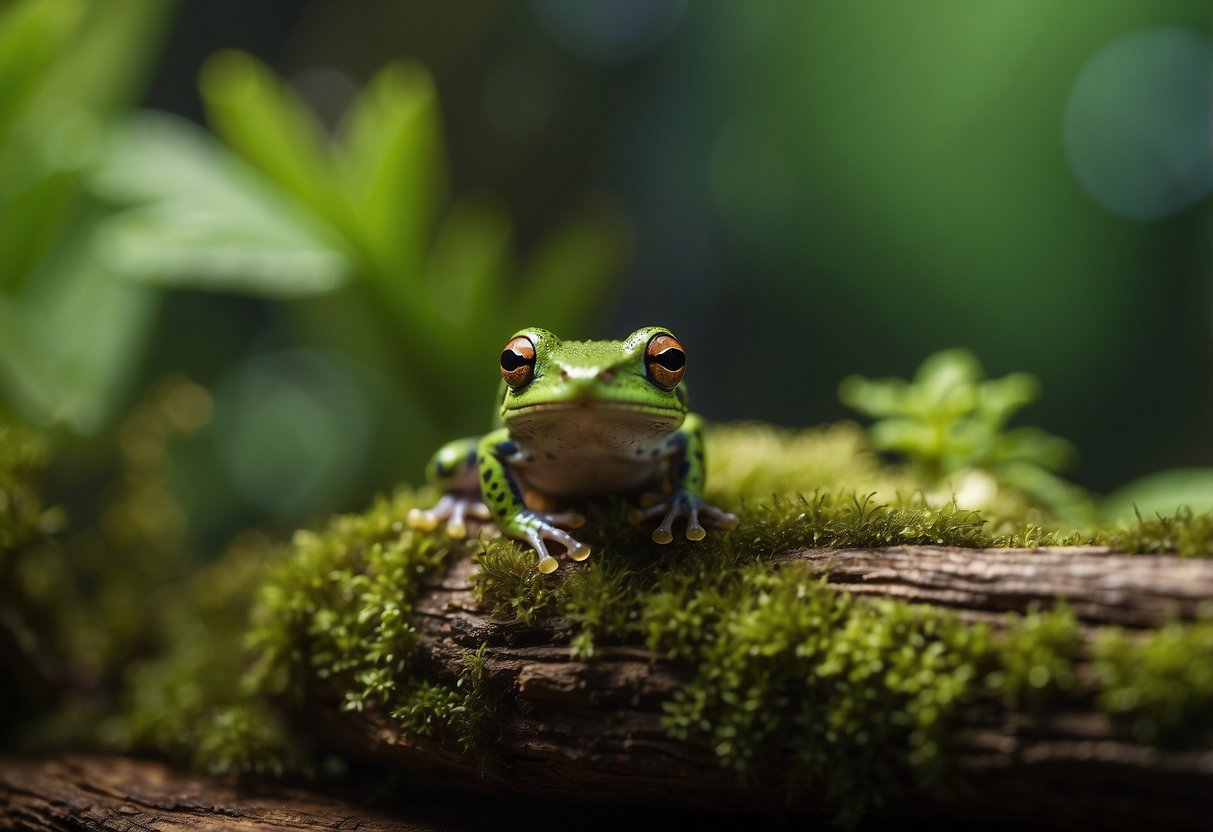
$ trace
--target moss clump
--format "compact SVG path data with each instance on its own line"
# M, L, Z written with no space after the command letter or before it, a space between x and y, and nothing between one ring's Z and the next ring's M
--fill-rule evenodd
M984 519L976 513L959 509L953 504L935 507L918 498L893 506L875 502L874 496L849 493L815 493L811 497L775 498L770 504L742 512L739 527L729 532L715 532L696 544L679 540L658 550L648 539L648 529L626 524L626 508L618 502L588 507L589 521L579 534L595 553L589 562L565 572L568 578L538 574L533 552L510 540L492 540L477 557L479 568L473 579L478 601L494 603L498 613L532 624L543 618L560 614L578 626L576 655L590 656L594 638L602 634L617 638L636 630L628 599L650 590L669 573L719 574L803 547L850 547L922 544L965 546L986 546L990 541L983 531Z
M706 430L708 500L730 506L738 506L748 502L767 501L774 497L790 498L817 491L874 493L882 501L893 500L898 493L914 493L922 484L906 472L884 464L870 445L862 428L854 423L845 421L803 430L795 430L754 422L713 425Z
M1213 611L1209 611L1203 620L1190 624L1172 623L1143 636L1112 629L1103 631L1095 643L1094 662L1101 684L1099 703L1103 710L1129 726L1138 740L1143 742L1195 746L1213 743Z
M402 494L393 499L381 499L365 514L336 517L322 532L298 532L288 554L269 573L258 593L249 643L259 660L245 680L250 690L291 701L308 696L338 696L345 710L359 711L372 706L393 716L403 732L426 737L446 730L470 748L491 726L493 696L485 685L484 651L469 651L458 679L430 679L418 673L413 660L419 636L412 619L412 607L426 576L439 568L452 548L451 540L407 528L405 520L409 509L417 505L412 495Z
M533 622L557 614L574 624L573 655L592 658L595 644L642 641L658 655L687 667L692 677L667 705L666 725L675 737L708 739L725 765L748 777L822 789L843 820L853 820L911 782L929 788L946 782L951 769L949 741L954 729L979 714L1001 709L1040 712L1063 701L1073 688L1080 644L1075 616L1066 608L1007 617L1005 628L972 625L948 610L888 600L867 600L835 591L796 565L774 566L745 546L722 545L677 549L643 561L624 550L601 551L599 559L535 581L509 583L515 598L537 588L522 607ZM498 542L479 557L496 568L477 577L481 593L490 599L502 564L527 557L510 544Z
M1185 505L1169 516L1157 515L1148 519L1137 513L1136 522L1124 528L1106 533L1102 537L1109 545L1127 552L1150 554L1171 554L1183 557L1202 558L1213 558L1213 511L1196 514Z
M702 591L658 596L645 613L650 645L662 653L689 661L696 675L669 703L665 724L680 739L699 733L710 735L722 763L752 777L778 777L792 787L819 786L845 820L853 820L909 778L927 787L939 783L947 769L947 733L973 699L990 650L990 630L984 626L968 627L943 610L888 601L868 603L834 592L796 569L770 571L751 567L724 584ZM668 616L678 601L685 601L691 615Z
M57 524L58 514L44 509L37 487L45 464L47 448L44 438L35 432L17 425L0 421L0 586L6 589L12 585L17 554L43 539Z
M998 668L986 678L986 686L1001 695L1008 709L1038 714L1059 703L1076 685L1076 664L1081 655L1082 639L1077 618L1073 610L1063 604L1050 610L1032 613L1024 616L1013 614L1007 616L1008 625L999 635Z
M107 743L190 761L195 768L214 774L242 773L273 774L307 770L310 762L307 745L289 732L279 715L253 691L244 676L245 656L240 648L245 634L247 610L266 561L274 555L268 540L251 533L238 538L221 559L198 572L173 591L176 603L164 613L150 655L133 663L127 674L120 716L107 723L102 732Z

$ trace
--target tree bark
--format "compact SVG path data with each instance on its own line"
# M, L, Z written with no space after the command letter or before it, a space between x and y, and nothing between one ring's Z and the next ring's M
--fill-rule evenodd
M27 830L158 830L162 832L209 830L301 830L359 829L368 832L425 832L453 827L416 816L396 816L333 798L278 785L268 786L187 775L159 763L118 757L67 755L54 759L0 759L0 829Z

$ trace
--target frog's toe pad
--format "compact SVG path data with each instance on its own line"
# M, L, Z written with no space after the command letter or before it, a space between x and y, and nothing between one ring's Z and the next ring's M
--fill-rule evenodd
M693 541L699 541L704 539L708 533L700 522L700 516L722 529L728 530L736 526L737 521L735 516L705 503L699 497L682 492L678 492L670 495L660 503L629 512L628 519L633 524L656 517L662 517L661 524L651 533L651 539L658 544L667 544L673 541L673 528L675 521L686 519L686 539Z
M410 510L407 516L408 523L411 528L422 531L432 531L437 528L440 522L440 518L436 517L432 511L415 508Z

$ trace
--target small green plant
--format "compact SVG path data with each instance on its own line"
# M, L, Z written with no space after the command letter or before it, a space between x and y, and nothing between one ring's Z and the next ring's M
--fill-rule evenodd
M1024 497L1031 504L1048 510L1054 516L1074 525L1090 521L1091 506L1084 492L1055 475L1066 465L1074 450L1068 442L1034 427L1008 428L1007 424L1017 410L1034 401L1039 391L1034 376L1016 372L999 379L986 379L979 361L968 350L954 349L937 353L923 362L913 380L848 377L840 385L840 397L845 404L877 420L868 431L875 449L902 455L922 481L930 488L944 487L956 490L963 505L974 507L995 507L999 488Z

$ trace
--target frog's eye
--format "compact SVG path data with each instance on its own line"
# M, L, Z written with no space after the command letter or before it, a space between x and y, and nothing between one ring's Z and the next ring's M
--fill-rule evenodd
M658 334L651 339L646 348L645 356L646 370L649 380L657 386L670 391L678 385L684 374L686 362L686 356L681 344L670 334Z
M535 349L533 343L524 336L518 336L509 341L504 347L500 360L500 370L503 377L509 386L514 389L518 389L528 384L533 378L535 363Z

